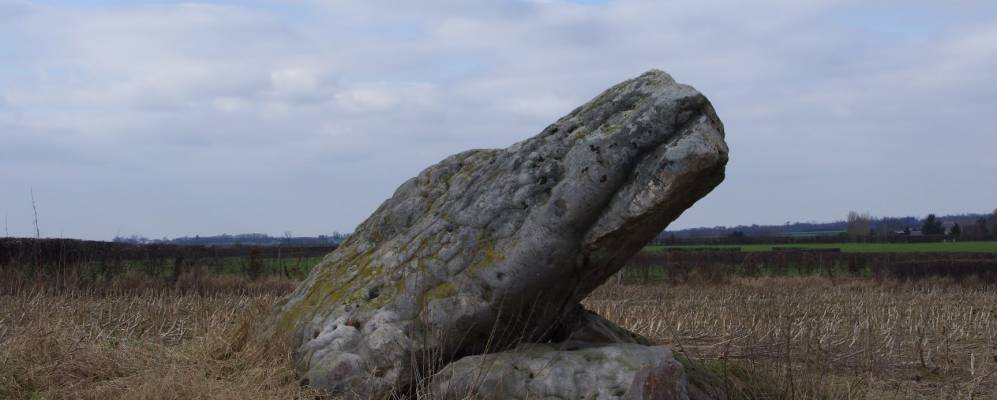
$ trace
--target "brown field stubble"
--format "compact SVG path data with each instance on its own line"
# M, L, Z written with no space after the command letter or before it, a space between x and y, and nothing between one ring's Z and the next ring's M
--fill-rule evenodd
M246 343L255 319L268 312L277 298L271 295L189 295L162 291L122 295L24 293L0 296L0 399L271 399L314 398L313 394L299 387L290 365L286 346L279 343Z
M939 280L910 283L877 283L873 280L799 277L791 278L734 278L716 285L606 285L584 301L588 307L630 329L680 350L692 365L730 379L730 392L765 393L757 398L842 398L873 399L938 398L981 399L997 398L997 291L994 287L965 286ZM38 289L0 295L0 398L23 399L272 399L315 398L316 394L297 385L285 343L253 340L253 324L272 308L277 296L228 283L218 290L156 290L56 294Z
M671 345L691 359L722 373L725 366L733 365L769 376L780 398L935 399L997 399L997 287L959 284L948 280L878 283L867 278L832 279L817 277L786 277L782 278L734 278L721 285L606 285L585 300L586 307L656 342Z

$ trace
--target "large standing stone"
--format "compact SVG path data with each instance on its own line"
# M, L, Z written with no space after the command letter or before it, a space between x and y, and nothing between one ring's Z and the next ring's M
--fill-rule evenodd
M501 150L471 150L447 158L402 185L341 247L326 257L280 308L273 328L291 334L296 363L307 384L336 393L375 398L408 389L434 371L461 357L502 349L516 343L567 340L577 331L590 336L619 336L614 329L584 313L578 302L623 266L626 260L685 210L723 180L727 154L722 125L707 99L691 87L677 83L666 73L655 70L616 85L543 130L539 135Z

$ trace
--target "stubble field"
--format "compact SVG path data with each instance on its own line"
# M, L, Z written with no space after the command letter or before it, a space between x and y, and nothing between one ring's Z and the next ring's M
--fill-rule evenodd
M901 283L855 278L773 277L765 278L735 278L720 284L605 285L586 300L587 307L634 331L679 350L693 380L712 379L711 386L720 387L739 398L966 399L997 399L997 290L993 287L940 280ZM272 307L287 284L268 284L269 290L247 290L230 282L215 289L183 292L160 289L125 292L55 294L37 290L0 295L0 399L262 399L315 398L317 394L297 385L285 344L252 338L253 327Z

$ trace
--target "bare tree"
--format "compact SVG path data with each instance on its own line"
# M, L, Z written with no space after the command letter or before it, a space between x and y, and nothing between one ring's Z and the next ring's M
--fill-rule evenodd
M871 217L869 213L859 213L854 211L850 211L847 217L847 234L853 239L860 239L868 236L870 232L871 221Z
M38 221L38 215L35 198L33 194L33 188L29 188L34 216L34 225L36 232L36 239L40 239L40 231Z
M987 240L990 236L989 232L987 219L983 217L978 218L973 226L973 234L972 239L977 240Z
M988 220L988 231L991 237L997 237L997 209L995 209L991 215Z
M284 245L290 245L292 237L292 231L283 231L283 239L278 247L278 261L285 277L286 278L290 278L290 274L285 261L281 254L281 250Z

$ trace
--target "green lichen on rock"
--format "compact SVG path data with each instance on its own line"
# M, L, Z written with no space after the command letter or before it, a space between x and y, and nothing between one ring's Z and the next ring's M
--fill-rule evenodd
M484 239L478 241L479 259L468 267L466 271L473 273L479 273L489 267L505 261L505 255L495 250L494 242Z
M458 292L457 286L451 282L447 281L428 289L423 295L422 298L423 299L422 303L427 304L432 301L449 298L455 296Z
M383 273L384 265L380 264L370 267L374 255L372 251L344 261L332 259L325 260L315 267L317 275L312 285L308 287L301 300L281 313L278 325L283 331L294 330L297 324L319 312L331 308L338 304L357 304L372 308L380 307L390 301L390 292L380 295L367 305L365 287Z

